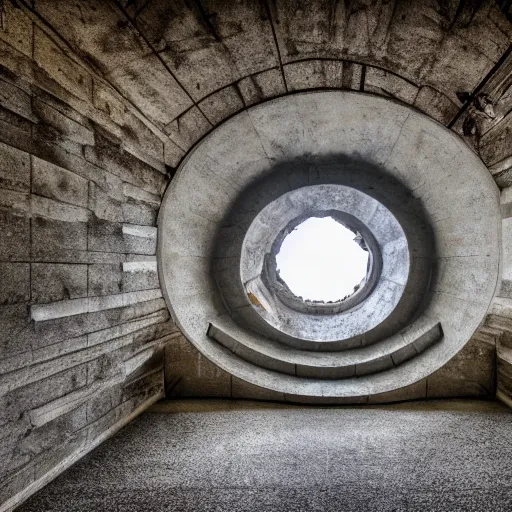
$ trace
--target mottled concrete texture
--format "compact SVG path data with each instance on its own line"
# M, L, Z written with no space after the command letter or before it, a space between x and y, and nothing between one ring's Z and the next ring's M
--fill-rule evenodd
M59 47L51 30L35 23L23 2L6 2L0 7L0 449L0 510L11 510L23 497L34 492L133 417L164 394L164 346L175 332L159 288L156 264L156 214L167 179L163 141L149 129L136 110L110 85L93 76L90 66ZM59 2L62 13L71 3Z
M482 329L446 366L408 388L351 400L359 402L401 400L429 396L490 396L497 387L502 400L512 398L512 230L512 104L511 3L504 0L469 1L415 0L364 1L286 0L232 2L221 0L2 0L0 14L0 511L9 510L163 394L164 352L168 393L186 396L220 396L303 401L307 399L254 386L214 365L178 332L160 295L156 259L156 218L163 190L195 143L235 113L289 93L315 89L349 90L388 98L421 112L457 133L482 159L502 192L502 272L498 295ZM272 130L259 125L261 148L240 147L226 157L245 162L243 175L235 167L225 168L226 180L211 170L219 162L203 161L188 181L175 180L179 189L196 208L193 219L182 218L183 232L200 231L219 219L246 175L257 175L268 156L286 158L291 148ZM477 244L489 245L488 233L455 229L441 243L455 258L441 263L440 272L451 277L451 288L459 294L464 259ZM172 249L177 274L193 268L202 279L181 281L178 292L193 309L197 294L211 292L209 276L202 273L200 259L188 260L183 250L203 250L205 246L191 241ZM437 192L447 186L444 180L431 192L418 183L418 193L441 205L435 222L450 224L450 209L459 199L456 194L445 202ZM442 154L444 138L422 140L432 152ZM458 183L471 185L475 201L479 201L479 185L466 173ZM371 130L361 141L365 149L381 137ZM243 489L239 498L254 496L267 504L260 491ZM102 509L122 509L114 493ZM481 281L465 281L477 299ZM281 128L281 115L276 111L271 124ZM210 209L202 208L205 182ZM405 161L415 163L414 150L405 153ZM259 119L255 117L246 126L251 134ZM281 492L266 488L270 501ZM93 508L76 496L81 510ZM51 510L50 505L38 503L38 511ZM459 299L446 295L448 307ZM182 501L176 508L187 508L190 502ZM474 485L468 492L468 500L474 498Z
M460 138L432 120L410 108L384 98L343 91L300 93L265 102L231 118L202 140L183 162L166 192L159 215L158 259L160 280L167 303L180 329L201 353L228 373L257 386L286 394L313 397L362 397L396 390L417 383L444 365L461 350L484 320L498 282L500 226L499 191L484 165ZM240 354L246 343L221 346L206 334L211 323L235 333L236 328L271 340L292 337L285 344L313 351L310 333L287 327L276 337L276 322L264 322L254 309L241 285L261 270L263 257L251 249L252 226L262 226L261 248L273 244L271 222L257 216L272 204L286 211L279 216L290 222L295 208L302 212L287 196L301 195L301 208L313 210L322 200L299 193L306 184L348 184L386 205L401 220L419 217L420 211L428 221L406 233L411 266L434 265L427 294L423 285L409 290L404 299L400 272L396 272L381 300L378 287L356 308L334 315L328 334L341 344L330 350L352 351L365 344L375 350L372 364L343 376L332 374L320 381L297 371L292 375L276 357L274 368ZM400 239L397 230L378 206L371 211L360 212L367 227L380 225L379 250L384 253L387 243ZM380 352L379 347L391 343L395 334L421 348L392 357L391 352ZM422 326L429 322L440 323L443 336L439 343L421 346ZM432 231L431 244L415 243L429 225ZM211 275L212 257L216 275L228 276L216 286ZM224 191L220 201L212 201L212 189L219 187ZM315 329L325 318L310 316L306 319ZM330 208L338 201L350 203L350 199L335 193ZM245 275L244 250L248 262L254 260L254 268ZM350 337L345 330L355 334L346 347L340 342ZM420 272L410 282L417 286ZM347 213L359 207L348 204ZM250 291L258 296L263 287ZM384 307L393 303L392 314ZM339 332L332 327L339 321ZM205 167L210 178L205 180Z
M404 294L408 283L420 288L419 293L409 295L421 296L426 289L421 285L429 280L430 267L425 264L427 277L410 275L413 247L409 246L406 234L398 221L389 210L375 199L355 188L334 184L313 185L292 190L271 201L252 219L247 213L250 205L260 201L262 188L272 200L273 180L269 180L264 187L250 187L248 194L242 196L221 229L220 240L213 268L216 281L227 307L247 319L247 324L254 327L256 323L251 317L259 316L273 327L274 338L279 339L280 332L286 334L282 341L303 346L315 350L315 346L333 345L336 341L340 348L347 348L347 340L357 338L378 326L382 326L398 305ZM320 311L309 310L301 299L293 303L277 284L275 259L284 235L303 219L315 215L329 214L353 229L364 234L369 242L373 261L372 270L373 279L369 290L345 308ZM324 172L332 179L332 173L343 172L343 164ZM242 244L239 237L232 234L238 231L245 232ZM411 308L415 306L413 299L407 298ZM291 164L290 171L300 171ZM252 294L252 303L247 295ZM309 178L304 172L305 182ZM281 177L277 172L276 181Z
M505 407L489 402L422 402L400 406L371 408L330 408L259 405L249 402L188 401L184 402L160 402L22 506L19 512L100 512L114 510L126 512L203 511L298 511L445 512L456 511L501 512L512 508L512 470L508 462L512 456L510 412Z
M324 398L321 403L330 404L375 403L386 403L427 398L494 397L496 389L496 336L488 334L484 329L479 329L459 353L444 366L424 379L410 386L394 391L376 394L370 397L346 398ZM259 387L237 378L213 364L184 337L180 336L166 347L166 391L168 397L207 397L242 398L297 403L311 403L311 398L290 394L286 394ZM501 378L501 388L512 390L508 378ZM506 349L503 343L499 343L498 355L505 357ZM294 357L293 353L287 355L289 359ZM502 367L508 367L503 359ZM502 373L503 377L509 374Z

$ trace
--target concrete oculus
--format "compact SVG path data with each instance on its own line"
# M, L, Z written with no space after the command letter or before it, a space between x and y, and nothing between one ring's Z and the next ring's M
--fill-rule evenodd
M229 313L238 325L295 348L318 351L325 350L333 351L370 345L387 337L406 325L424 296L430 273L429 243L416 219L421 213L395 208L397 215L384 205L386 198L377 199L359 189L368 188L376 178L370 165L357 161L357 168L336 159L330 162L327 169L318 169L316 178L320 183L290 190L280 195L283 171L273 172L242 194L223 223L216 244L212 268L216 283ZM366 284L346 300L323 304L303 302L280 283L275 271L275 257L280 244L291 228L312 216L329 216L350 227L367 241L371 256L370 270ZM387 190L391 184L380 182L380 190L398 196L406 193L397 189ZM284 167L297 169L296 162ZM330 172L336 169L336 178ZM256 205L248 211L248 205Z
M361 397L395 390L423 379L442 366L466 344L484 317L495 291L498 274L500 217L497 187L482 162L453 132L410 108L387 99L359 93L337 91L293 94L242 111L215 129L187 155L165 194L159 216L158 263L162 288L173 317L189 340L207 357L227 372L256 385L287 395L315 397ZM369 295L344 311L310 312L287 306L289 311L323 320L352 314L377 296L381 282L390 287L390 293L368 313L382 321L367 320L366 331L341 327L337 334L318 342L318 336L284 332L264 319L248 296L245 283L265 274L263 265L276 239L303 215L327 214L343 213L342 223L347 224L350 214L370 230L365 239L375 238L383 263L376 284L360 291ZM264 239L256 244L248 232L260 225L256 219L268 205L303 188L325 190L347 187L367 196L378 206L359 217L356 205L317 205L295 210L284 199L278 227L260 232ZM374 230L379 218L389 224L380 234ZM395 302L394 294L401 296L390 313L381 312L386 305ZM393 226L398 226L405 237L405 252ZM386 261L397 261L401 254L401 264L387 267Z
M376 327L388 317L400 301L409 275L409 256L407 238L399 223L390 211L373 198L353 188L340 185L323 184L299 188L283 195L268 205L256 216L245 235L241 249L240 268L240 281L252 309L276 329L292 337L317 342L347 340L355 338ZM345 300L332 303L308 303L297 298L280 281L276 273L275 257L286 234L305 219L314 216L330 216L361 235L368 245L370 256L369 272L366 281L361 288ZM224 271L216 275L221 293L225 289L223 280L228 276ZM222 294L229 308L237 307L228 294ZM389 225L394 233L394 238L389 239ZM376 304L384 304L379 309Z
M351 230L344 224L329 216L313 216L301 221L290 230L286 230L275 255L275 270L279 282L292 297L303 303L314 304L337 303L345 301L362 287L367 281L370 262L370 254L366 243L361 234Z

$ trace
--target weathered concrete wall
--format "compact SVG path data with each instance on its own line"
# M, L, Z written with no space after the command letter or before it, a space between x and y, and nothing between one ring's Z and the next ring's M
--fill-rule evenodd
M285 393L321 397L362 397L399 389L425 378L449 361L467 343L486 315L497 285L499 268L500 217L499 190L487 169L458 136L416 111L382 97L343 91L320 91L277 98L233 117L200 142L180 168L164 198L159 218L159 270L167 302L183 332L200 351L223 369L251 383ZM262 256L257 251L271 252L273 220L269 207L286 198L276 209L281 229L304 209L292 188L330 180L359 189L388 205L408 232L418 240L422 228L416 223L406 227L420 212L409 216L402 209L408 201L420 203L430 218L435 244L424 243L435 249L428 307L416 309L405 338L424 331L419 322L441 322L444 340L403 364L404 358L380 350L392 339L400 322L398 311L408 318L415 303L412 297L422 291L404 292L404 309L397 305L393 320L365 333L363 340L350 335L364 329L365 321L350 318L361 313L374 321L375 309L385 310L377 288L366 302L340 318L321 316L314 321L317 332L324 328L338 340L344 335L331 330L338 320L350 331L339 355L323 362L332 373L315 376L335 380L319 382L302 377L314 375L324 345L313 341L304 324L309 326L310 316L300 320L300 342L290 326L296 320L283 308L276 315L290 321L286 328L251 314L253 302L239 283L256 282L250 279L261 269ZM330 194L332 185L323 185L317 189L310 186L305 204L312 200L317 210L343 209ZM374 210L362 199L346 211L366 224L378 240L383 233L369 217ZM211 199L211 189L222 187L221 181L250 191L241 195L238 204ZM218 297L208 264L211 253L216 254L213 266L223 277L215 276L224 301ZM243 275L245 265L236 258L246 250L252 251L247 261L256 262L249 275ZM274 307L265 302L268 297L259 283L252 289L267 312ZM400 279L401 259L393 252L393 287ZM385 184L388 172L408 187L407 192ZM422 258L433 253L419 244L408 249ZM372 362L356 359L358 341ZM399 235L386 224L385 234L397 242ZM280 340L294 348L285 351L270 340ZM208 162L211 179L204 179L204 162ZM421 275L409 278L415 286L421 286ZM217 218L223 221L215 243ZM439 338L439 328L432 331L431 341ZM316 357L298 350L318 350ZM266 227L252 238L251 230ZM377 167L367 174L370 161ZM389 264L383 255L383 270ZM338 201L342 190L335 189ZM349 378L336 381L335 375Z
M509 58L512 27L502 3L486 0L477 9L470 3L459 3L458 7L444 2L372 2L364 6L352 6L319 0L308 3L307 10L299 0L271 2L248 1L241 4L221 1L169 2L160 0L103 2L88 0L79 4L63 0L35 0L33 8L34 18L39 26L39 16L103 79L116 89L149 120L153 128L169 136L165 143L165 163L175 166L198 139L227 117L249 105L292 91L316 88L340 88L360 90L391 96L415 107L462 134L464 121L468 116L476 117L477 134L468 134L468 142L479 150L501 186L507 185L510 168L509 120ZM51 59L53 45L41 41L37 54L51 76L57 76L80 96L89 95L92 81L96 106L118 118L122 113L108 103L113 91L98 87L96 78L84 77ZM497 102L495 119L488 118L475 108L472 93L484 92ZM146 154L152 150L151 139L145 124L139 123L124 130L123 135L135 135ZM477 384L469 384L478 395L489 385L477 379ZM12 37L10 43L23 51L21 42ZM29 2L21 2L23 9L30 11ZM100 226L97 231L104 233L108 227Z
M473 337L463 349L445 366L428 377L413 385L393 392L355 399L326 399L324 403L380 403L431 398L472 397L486 398L493 397L495 392L496 340L499 334L482 327ZM311 400L307 397L289 396L255 386L233 376L219 368L209 361L181 335L166 347L166 391L168 397L207 397L266 400L318 403L318 399Z
M109 86L95 77L84 63L66 55L45 31L10 2L5 2L5 29L0 31L0 510L6 510L117 429L136 414L163 395L164 347L176 333L161 295L156 268L156 215L167 178L163 141L145 125L146 121Z
M501 191L502 237L502 251L501 282L492 308L485 323L497 340L497 396L512 407L512 345L511 340L512 328L512 140L512 54L508 54L502 65L492 76L487 84L482 89L494 102L495 119L475 115L471 108L466 118L475 116L477 123L477 135L470 138L482 158L487 164Z
M473 2L377 1L345 7L346 2L285 0L232 2L209 0L198 2L155 0L118 1L18 0L5 2L5 22L0 30L0 302L0 368L1 502L22 491L92 446L146 403L162 395L162 344L166 346L169 393L173 396L230 396L280 399L265 391L245 384L212 366L181 336L166 344L176 334L158 289L154 257L156 216L168 166L175 167L196 141L230 115L260 101L298 90L317 88L345 88L390 96L411 105L462 134L465 124L468 142L479 152L504 192L504 252L512 238L506 235L512 168L511 24L503 10L508 3L486 0L475 10ZM494 393L495 344L498 339L498 390L512 397L512 350L506 340L512 308L496 306L484 327L447 366L418 384L416 394L410 389L406 398L429 396L488 396ZM473 102L477 93L486 93L495 104L495 118L485 116ZM508 287L505 261L502 300L512 300ZM398 395L376 399L404 399Z
M341 88L373 92L394 97L425 112L444 124L454 123L461 109L471 103L467 96L480 89L511 45L512 25L497 1L485 0L477 7L473 2L409 1L338 2L327 0L247 0L243 2L228 2L221 0L203 0L196 2L156 0L85 1L74 3L64 0L35 0L35 9L68 43L156 124L166 132L175 145L168 148L175 160L213 126L246 106L292 91L315 88ZM126 57L119 60L119 51Z

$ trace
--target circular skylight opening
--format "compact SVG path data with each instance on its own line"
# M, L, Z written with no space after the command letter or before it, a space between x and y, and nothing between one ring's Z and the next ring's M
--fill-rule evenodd
M312 217L301 223L285 237L276 256L277 269L280 278L288 287L291 292L305 301L324 302L339 302L351 296L364 285L368 272L369 253L362 237L331 217L316 218Z

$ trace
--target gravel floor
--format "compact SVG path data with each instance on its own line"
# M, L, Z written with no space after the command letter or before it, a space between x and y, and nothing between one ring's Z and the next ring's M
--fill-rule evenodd
M512 414L498 403L462 401L432 402L368 408L293 407L245 402L203 401L161 402L75 465L19 508L20 512L60 511L64 512L207 511L225 512L264 511L512 511Z

